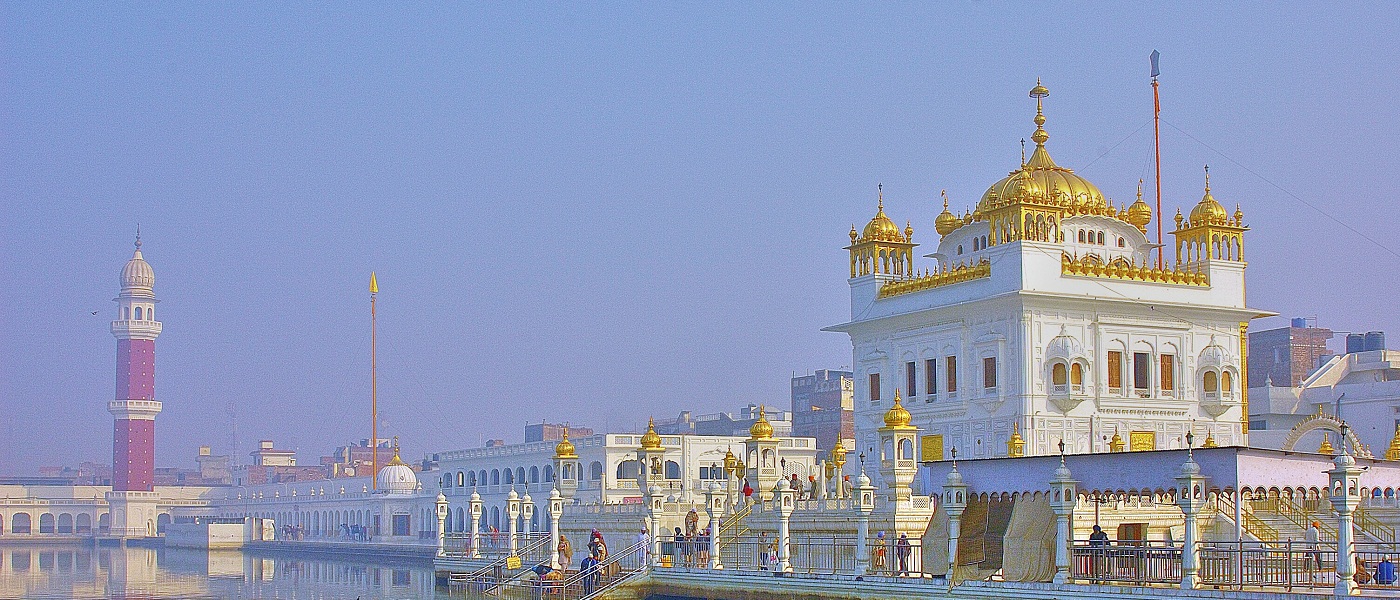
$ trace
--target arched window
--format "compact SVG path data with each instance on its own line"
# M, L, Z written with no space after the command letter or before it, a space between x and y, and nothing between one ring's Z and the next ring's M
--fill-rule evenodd
M523 484L526 483L526 473L523 467L517 467L515 475L515 483Z
M15 513L12 517L11 532L18 534L22 533L25 534L31 533L31 516L27 513Z
M681 479L681 475L679 465L674 461L666 461L665 466L665 479Z
M1052 384L1056 386L1062 386L1066 384L1067 376L1066 367L1064 363L1060 362L1056 362L1052 367Z
M1232 375L1230 371L1222 371L1221 376L1221 391L1227 394L1232 392Z
M457 471L457 486L462 487L466 485L466 480L465 473L461 471Z
M963 254L963 247L962 245L958 245L957 250L957 254L959 255Z
M529 482L533 484L534 483L540 483L539 475L540 476L539 466L532 466L530 470L529 477Z
M142 315L142 308L138 305L135 309L135 320L143 320Z
M515 479L513 470L508 469L504 469L504 479L503 483L506 485L511 485L515 483Z
M1097 242L1100 246L1105 244L1105 235L1103 231L1099 231L1097 234Z
M543 473L544 480L546 483L555 481L555 473L552 465L545 465Z
M1083 366L1078 363L1071 364L1070 375L1070 381L1073 386L1081 386L1083 383Z
M49 513L40 514L39 525L39 533L55 533L55 518L53 514Z
M130 307L122 307L122 320L130 320L131 314Z
M1211 394L1215 393L1218 389L1217 384L1217 377L1215 371L1208 371L1204 373L1203 384L1203 389L1206 393Z
M149 320L153 321L154 319L154 308L152 307L148 307L147 312L147 320Z
M616 470L616 478L619 480L635 480L640 474L640 470L639 463L634 460L629 460L618 463Z
M493 469L491 472L491 481L490 485L500 485L500 471L497 469Z
M73 515L68 513L63 513L58 516L56 532L62 534L69 534L73 533Z
M1086 242L1085 230L1079 230L1078 233L1078 242L1082 243Z
M1120 236L1120 237L1117 238L1117 245L1119 248L1123 248L1126 246L1124 238Z
M589 471L589 480L601 480L603 475L603 468L602 463L598 461L594 461L590 466Z

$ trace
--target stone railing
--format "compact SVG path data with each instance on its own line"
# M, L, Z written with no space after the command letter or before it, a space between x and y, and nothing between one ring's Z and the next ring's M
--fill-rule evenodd
M1204 273L1174 269L1155 269L1142 265L1133 265L1121 262L1105 264L1088 256L1076 260L1067 254L1062 254L1062 274L1070 276L1105 278L1179 285L1202 286L1209 286L1209 277Z
M955 284L978 279L990 277L990 262L985 258L974 265L960 265L944 271L934 272L926 272L922 275L889 282L880 287L877 298L882 298Z

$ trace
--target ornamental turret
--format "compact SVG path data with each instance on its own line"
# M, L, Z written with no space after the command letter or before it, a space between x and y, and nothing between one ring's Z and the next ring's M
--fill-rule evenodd
M850 253L850 278L868 275L903 277L913 273L913 248L917 245L911 242L913 231L912 225L907 223L903 231L884 213L882 186L878 187L877 213L859 234L853 225L850 232L851 245L846 248Z
M1175 217L1176 230L1171 233L1176 239L1176 258L1178 266L1212 260L1243 262L1243 233L1249 229L1243 225L1243 212L1237 207L1233 216L1214 198L1211 191L1208 165L1205 169L1204 195L1191 211L1188 218L1183 218L1179 210Z

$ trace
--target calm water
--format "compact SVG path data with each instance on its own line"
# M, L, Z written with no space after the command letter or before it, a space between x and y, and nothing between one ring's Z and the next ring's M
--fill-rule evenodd
M376 561L366 558L329 558L229 551L48 545L0 545L0 598L249 598L272 599L410 599L447 597L443 591L435 594L432 569L428 561Z

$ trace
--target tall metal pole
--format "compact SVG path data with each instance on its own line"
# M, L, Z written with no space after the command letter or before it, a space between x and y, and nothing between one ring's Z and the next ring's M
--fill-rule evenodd
M377 354L376 350L377 336L376 297L378 289L376 276L372 271L370 284L371 302L371 435L370 443L371 449L370 474L372 489L377 491Z
M1156 193L1155 216L1157 223L1157 239L1158 246L1156 267L1159 269L1163 268L1162 225L1164 217L1161 211L1161 174L1160 151L1160 100L1159 95L1157 53L1154 49L1152 60L1152 84L1154 99L1154 147L1156 174Z

